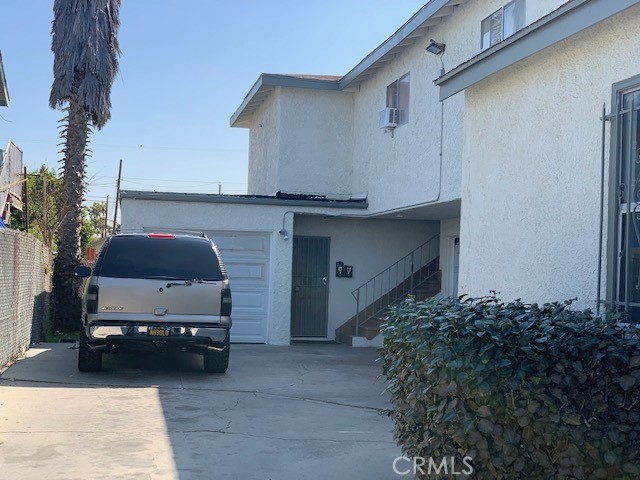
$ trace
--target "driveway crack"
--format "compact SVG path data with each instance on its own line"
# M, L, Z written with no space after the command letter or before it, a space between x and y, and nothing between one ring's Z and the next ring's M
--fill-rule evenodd
M288 399L312 402L336 406L371 411L383 414L388 410L385 408L373 407L369 406L352 404L336 401L294 395L278 394L256 390L230 389L189 387L189 388L153 385L153 387L166 391L175 390L202 391L211 391L221 393L241 393L252 394L256 397L260 395L267 397ZM67 381L63 382L36 380L16 379L0 379L0 387L10 383L33 383L47 385L82 385L95 388L145 388L149 385L136 385L106 384L87 382L77 382Z

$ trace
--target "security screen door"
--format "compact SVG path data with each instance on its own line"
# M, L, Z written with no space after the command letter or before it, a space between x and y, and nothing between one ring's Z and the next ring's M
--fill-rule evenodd
M329 261L329 238L323 237L316 237L294 236L293 243L293 262L291 312L291 337L327 337L328 299Z
M640 137L640 86L633 89L621 92L618 103L616 140L617 154L616 222L615 231L616 239L615 290L615 305L627 312L631 321L640 324L640 151L639 147Z

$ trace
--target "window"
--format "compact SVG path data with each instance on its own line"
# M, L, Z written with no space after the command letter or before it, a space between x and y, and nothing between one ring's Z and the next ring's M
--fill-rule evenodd
M512 0L503 7L487 17L482 21L481 26L482 37L481 40L481 47L483 50L492 46L512 35L525 26L525 0Z
M406 74L399 79L395 81L387 87L386 100L386 107L398 109L398 126L408 123L409 117L409 108L410 86L410 74Z
M615 249L612 265L615 272L613 280L614 288L614 305L628 313L630 322L640 323L640 128L640 85L618 93L618 110L615 125L616 130L613 138L616 155L615 190L611 197L615 203L615 213L613 230Z
M99 275L104 277L131 278L196 279L218 281L222 279L221 269L211 243L207 240L195 238L155 239L144 236L124 236L113 238L102 256L99 269Z

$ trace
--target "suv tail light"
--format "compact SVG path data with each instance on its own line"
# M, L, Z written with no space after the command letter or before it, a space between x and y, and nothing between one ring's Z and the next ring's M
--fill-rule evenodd
M231 316L232 306L231 290L228 288L223 288L221 291L221 311L220 316Z
M98 303L98 297L99 289L98 285L89 285L87 290L86 297L86 309L87 313L97 313Z

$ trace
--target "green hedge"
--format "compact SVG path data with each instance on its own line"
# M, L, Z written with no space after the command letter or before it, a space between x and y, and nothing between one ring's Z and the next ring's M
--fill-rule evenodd
M529 479L640 479L640 336L635 326L624 326L616 317L598 318L589 311L572 311L571 302L547 304L502 303L494 298L477 299L447 299L419 302L409 299L393 309L385 327L381 358L393 406L390 415L395 423L395 437L407 456L438 459L446 456L471 457L475 472L472 478Z

